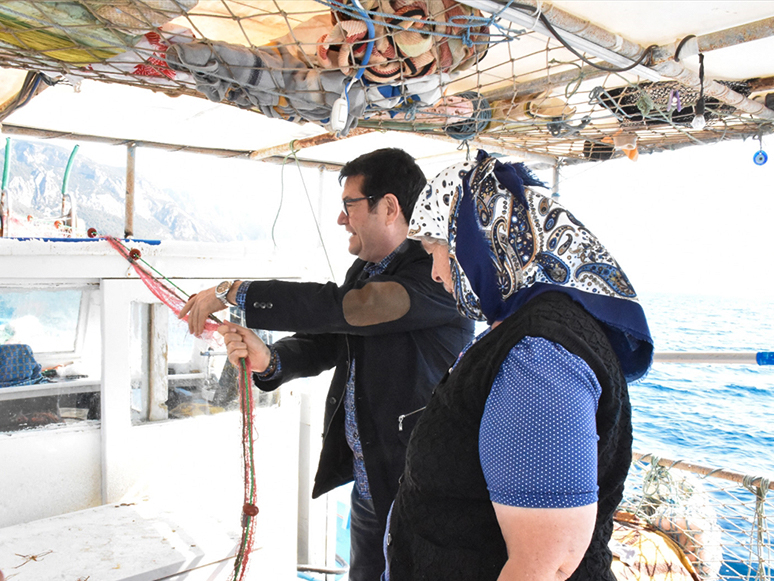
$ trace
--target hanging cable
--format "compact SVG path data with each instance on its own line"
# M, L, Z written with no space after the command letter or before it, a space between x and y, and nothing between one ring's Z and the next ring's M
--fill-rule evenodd
M335 280L334 272L327 249L325 242L322 235L321 228L314 210L309 192L304 180L302 170L297 156L297 152L294 149L288 156L292 156L296 164L302 184L310 210L311 215L315 225L319 240L323 250L329 270L331 276L331 280Z
M704 114L705 110L704 87L704 57L703 53L699 53L699 68L700 90L699 97L694 107L694 111L695 115L691 123L692 129L701 130L706 126L706 120Z
M680 53L689 40L696 38L696 35L692 34L685 37L680 41L675 50L674 58L675 62L680 62Z
M375 30L373 23L367 12L362 7L359 0L352 0L353 5L357 11L357 15L366 23L368 41L363 57L356 73L343 90L342 97L336 100L332 107L330 117L330 129L338 135L340 131L345 128L349 117L350 108L349 91L356 81L362 77L370 60L374 44Z
M602 71L614 73L618 73L628 71L638 66L644 62L646 58L651 57L658 45L651 45L646 48L641 56L637 60L627 67L606 67L593 62L589 60L579 52L572 47L556 30L542 11L539 12L529 5L523 4L513 4L518 8L534 10L531 15L537 16L555 38L568 50L585 63Z

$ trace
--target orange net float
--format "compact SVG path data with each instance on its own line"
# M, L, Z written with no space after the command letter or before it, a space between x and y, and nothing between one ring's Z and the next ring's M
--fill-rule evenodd
M141 254L140 250L134 248L129 251L129 259L135 261L141 258Z
M87 236L90 238L96 238L98 235L97 229L92 227L87 230Z

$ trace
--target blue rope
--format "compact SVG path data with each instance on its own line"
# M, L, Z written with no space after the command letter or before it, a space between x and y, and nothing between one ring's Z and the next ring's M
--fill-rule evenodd
M406 119L410 121L415 121L417 112L419 109L419 102L412 100L409 102L404 103L400 110L400 111L404 112Z
M489 17L483 17L471 15L464 17L466 22L462 23L455 20L454 27L465 29L463 33L459 35L440 33L433 30L422 30L421 35L435 36L443 38L458 38L468 46L498 44L515 40L527 31L523 29L511 32L501 25L496 20L501 12L510 6L515 0L508 0L507 4L501 10ZM373 10L369 10L370 17L382 17L380 24L387 28L400 31L404 29L397 24L392 24L387 20L395 20L411 22L421 22L425 24L436 26L449 26L451 23L426 19L419 19L381 12ZM344 4L338 0L314 0L319 3L353 17L363 16L357 9ZM502 38L495 39L500 35L493 34L490 30L488 41L472 41L470 30L482 26L488 26L501 32Z
M344 91L344 95L347 105L348 113L350 109L350 101L348 93L353 84L362 77L371 57L374 43L375 31L372 21L367 12L363 9L358 0L352 0L359 15L365 22L367 27L367 33L369 41L366 48L361 64L358 68L357 72Z
M375 31L372 19L369 16L367 12L363 9L358 0L352 0L356 3L355 5L358 12L361 17L365 22L367 27L367 33L369 41L366 48L361 65L352 82L361 78L370 60L374 44Z
M457 122L447 126L444 130L447 135L455 139L465 141L484 131L492 118L492 114L491 107L487 100L478 93L471 91L467 91L456 94L455 96L470 99L474 107L474 112L473 116L465 121Z

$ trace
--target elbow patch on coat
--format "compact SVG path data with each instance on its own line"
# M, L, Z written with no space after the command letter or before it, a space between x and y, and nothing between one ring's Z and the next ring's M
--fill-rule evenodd
M352 326L367 326L394 321L402 317L410 310L410 298L407 291L401 284L394 282L374 282L366 284L363 288L350 290L345 294L342 304L344 317L347 323Z

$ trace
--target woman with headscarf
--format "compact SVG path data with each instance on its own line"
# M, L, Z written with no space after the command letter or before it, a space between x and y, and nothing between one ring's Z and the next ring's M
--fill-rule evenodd
M471 343L438 386L411 437L404 472L385 536L388 581L486 581L522 579L555 581L559 579L613 580L608 542L631 458L631 413L626 382L642 377L650 365L653 347L644 313L628 280L616 261L590 232L559 204L524 187L541 185L523 165L503 164L481 151L476 162L451 166L434 179L415 207L408 236L420 240L434 259L433 277L455 296L459 310L470 318L485 319L491 326Z

